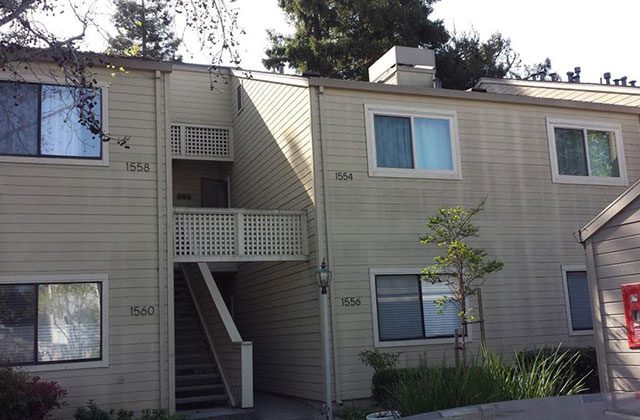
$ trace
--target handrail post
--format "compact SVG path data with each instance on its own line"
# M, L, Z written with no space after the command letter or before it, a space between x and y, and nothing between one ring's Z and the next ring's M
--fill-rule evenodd
M244 230L244 214L241 210L236 213L236 238L237 256L241 256L245 255Z

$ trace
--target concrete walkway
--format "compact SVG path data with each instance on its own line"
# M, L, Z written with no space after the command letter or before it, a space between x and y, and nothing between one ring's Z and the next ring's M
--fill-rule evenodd
M254 407L258 420L324 420L321 410L321 404L316 402L309 401L273 394L261 392L255 392L254 399Z
M537 399L510 401L458 408L406 417L406 419L419 420L447 419L452 420L516 420L520 419L535 420L588 420L615 419L640 420L640 393L617 393L615 394L595 394Z

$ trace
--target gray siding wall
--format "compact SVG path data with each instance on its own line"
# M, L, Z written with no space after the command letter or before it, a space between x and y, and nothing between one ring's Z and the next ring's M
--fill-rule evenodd
M161 357L161 340L166 344L166 337L161 337L160 314L166 310L166 301L159 302L160 285L165 286L166 225L165 210L165 151L162 139L164 135L164 110L163 79L155 79L155 73L131 70L126 76L111 77L105 73L97 77L110 84L108 91L109 131L115 137L130 136L130 150L111 142L102 146L109 148L109 167L89 166L34 163L0 163L0 176L2 187L0 221L0 275L107 273L109 277L109 331L109 367L37 372L43 378L57 381L68 390L67 408L55 412L55 417L70 418L76 406L84 406L89 399L94 399L99 406L132 409L167 406L167 382L161 384L161 377L167 378L166 357ZM129 306L153 305L157 308L154 316L131 317ZM150 164L150 172L130 172L126 170L126 162L144 162Z
M420 245L418 239L425 231L425 220L439 208L458 205L474 206L487 197L486 210L477 217L481 236L473 242L506 263L503 271L490 277L483 289L487 337L490 346L508 354L515 348L549 345L593 345L593 336L569 336L560 265L585 264L583 251L571 235L623 191L624 187L552 184L545 117L616 122L621 123L629 178L634 181L640 174L640 134L637 117L529 106L328 89L320 96L321 136L325 149L324 162L327 172L327 196L330 257L334 278L332 293L337 348L338 378L343 400L369 396L371 371L363 366L358 357L360 351L374 347L369 269L387 267L401 268L423 267L432 261L435 249ZM413 108L453 110L457 112L461 150L462 180L446 180L373 177L368 175L364 104L383 104ZM435 363L453 357L453 344L432 344L417 346L390 347L382 350L401 353L401 363L416 364L422 356ZM361 306L340 306L343 297L360 297ZM334 175L338 171L353 172L353 181L338 181ZM476 330L472 332L477 344L480 333Z
M171 114L172 122L179 123L208 124L226 126L231 126L233 115L230 105L231 101L231 77L214 71L210 73L201 69L175 69L171 74Z
M640 385L640 354L638 350L633 350L628 347L622 298L620 285L638 282L640 271L639 253L640 247L640 200L636 199L619 214L612 219L590 239L593 248L595 269L600 305L599 309L602 319L603 347L605 351L608 375L605 379L611 391L636 391Z
M243 108L234 118L235 158L231 180L231 207L274 209L308 210L310 262L272 262L240 264L235 292L235 316L242 338L254 342L254 382L257 389L315 399L319 399L322 391L322 369L319 327L318 288L315 284L316 247L313 175L313 159L311 147L311 124L309 92L306 88L247 79L234 79L233 90L240 82L243 87ZM232 109L237 110L234 102Z

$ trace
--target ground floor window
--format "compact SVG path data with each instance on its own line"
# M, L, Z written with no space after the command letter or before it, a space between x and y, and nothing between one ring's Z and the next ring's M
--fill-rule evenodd
M106 276L45 276L5 278L0 283L0 360L16 365L35 365L74 362L101 361L104 356L104 334L105 292Z
M592 312L587 273L584 266L563 266L562 268L564 289L565 293L565 301L567 309L567 315L569 327L569 332L571 335L584 334L591 334L593 330Z
M443 306L436 305L435 301L443 297L452 295L449 287L443 284L434 284L421 280L419 272L412 273L402 272L395 274L384 270L380 271L372 270L372 297L374 301L374 323L377 344L396 344L400 342L411 342L416 345L415 340L429 340L453 337L455 329L462 330L457 306L453 302L448 302Z

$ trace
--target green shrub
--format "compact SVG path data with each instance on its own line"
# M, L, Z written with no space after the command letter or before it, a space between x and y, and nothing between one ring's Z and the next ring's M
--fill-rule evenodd
M393 369L395 368L398 362L399 358L399 354L393 353L386 353L382 352L377 349L372 350L368 350L360 352L359 356L363 364L367 366L372 367L376 373Z
M74 419L77 420L187 420L187 417L179 414L170 415L161 409L145 409L141 411L141 417L135 417L135 411L121 409L117 411L113 409L109 410L108 412L99 408L93 400L89 400L86 407L79 407L74 414Z
M55 382L43 381L37 376L31 376L24 372L17 370L12 367L7 366L5 367L0 367L0 419L5 420L39 420L45 418L46 415L54 409L63 406L61 399L65 397L67 393L64 389Z

